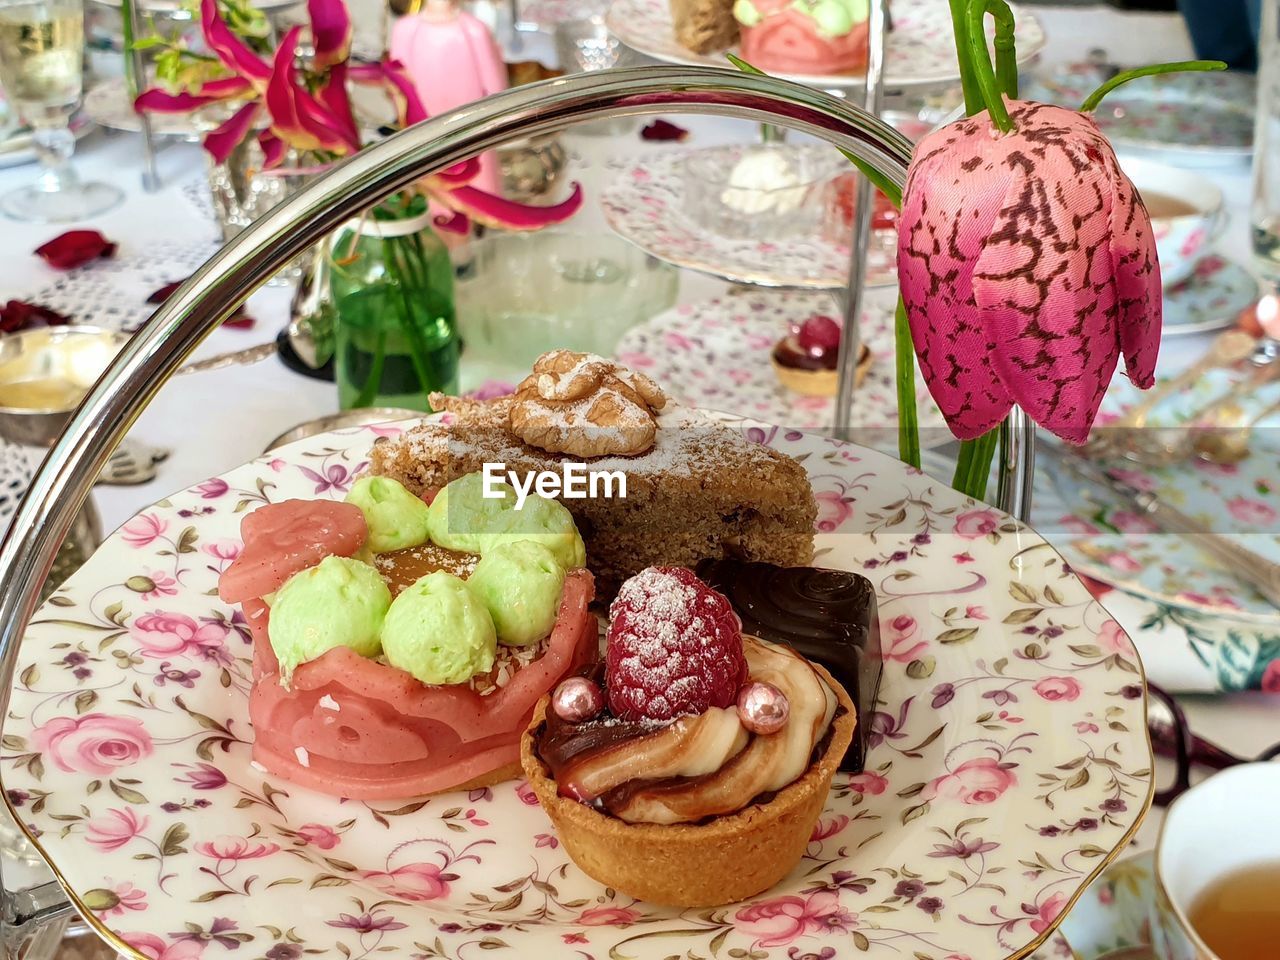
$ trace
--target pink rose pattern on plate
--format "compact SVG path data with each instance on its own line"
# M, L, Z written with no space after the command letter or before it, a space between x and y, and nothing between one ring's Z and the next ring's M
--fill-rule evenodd
M694 954L771 960L843 956L853 947L894 957L1004 957L1039 941L1135 823L1148 798L1150 754L1143 730L1142 675L1127 639L1049 548L1014 522L872 452L757 422L732 421L746 436L794 455L805 464L828 510L829 530L818 538L819 561L863 570L878 585L888 652L881 703L866 718L874 748L866 772L838 779L796 873L754 900L715 910L670 911L605 891L575 868L523 782L395 804L340 802L265 776L250 764L246 702L250 681L249 639L243 619L211 596L221 562L234 553L240 516L254 504L311 494L319 481L334 498L363 462L375 433L360 429L314 438L225 475L225 491L208 482L160 503L125 528L46 604L27 633L2 757L9 802L100 922L150 960L220 960L232 950L246 957L373 956L384 950L422 960L471 957L481 951L657 958L671 954L673 931ZM182 586L173 596L146 596L158 570ZM1021 556L1025 577L1007 579L1014 554Z

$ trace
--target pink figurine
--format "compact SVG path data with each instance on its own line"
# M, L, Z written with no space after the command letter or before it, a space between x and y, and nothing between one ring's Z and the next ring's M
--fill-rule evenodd
M462 10L452 0L425 0L420 13L401 18L392 28L390 56L402 63L430 115L435 116L503 90L508 86L505 64L494 38L482 21ZM473 185L491 192L500 192L500 172L496 155L489 152L481 157L481 171Z

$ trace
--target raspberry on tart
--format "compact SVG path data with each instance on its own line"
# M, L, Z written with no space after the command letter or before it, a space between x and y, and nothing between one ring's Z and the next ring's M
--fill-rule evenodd
M606 652L606 678L611 712L620 719L663 721L733 704L748 673L738 619L727 599L701 582L692 571L685 568L651 567L627 581L611 606Z

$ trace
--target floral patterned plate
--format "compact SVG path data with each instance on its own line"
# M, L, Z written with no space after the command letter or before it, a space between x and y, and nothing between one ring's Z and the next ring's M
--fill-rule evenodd
M865 572L878 587L886 660L881 703L869 717L873 747L866 772L838 780L802 862L779 886L750 901L716 909L670 910L630 900L589 880L569 860L523 782L400 803L342 802L267 775L251 762L246 701L250 680L249 641L243 618L216 598L216 577L239 551L238 525L245 509L289 497L340 497L363 466L370 444L396 426L366 427L309 438L162 501L126 523L36 615L18 653L18 677L3 740L5 796L88 918L122 951L151 960L402 956L417 960L570 956L616 960L679 957L790 960L858 955L934 960L1022 958L1039 947L1090 882L1128 842L1151 802L1151 760L1141 665L1129 641L1039 535L874 451L753 421L729 420L730 427L802 460L820 501L818 562Z
M615 354L623 363L650 374L680 403L784 424L802 430L829 430L834 422L834 398L805 396L782 387L771 364L773 345L796 325L818 313L840 319L840 310L829 293L788 291L751 291L673 309L629 330L620 341ZM897 408L894 372L893 306L881 300L865 305L860 331L874 359L866 378L855 392L851 420L854 441L880 450L894 446L897 436ZM922 442L944 443L952 438L921 380L917 386Z
M760 239L725 237L698 223L687 213L690 208L682 164L692 151L678 149L648 154L621 167L600 196L606 222L621 236L661 260L735 282L757 285L820 289L844 289L849 281L850 244L834 242L822 236ZM875 231L868 261L867 287L896 284L896 231L889 229ZM810 146L795 149L826 152L828 147Z
M1175 73L1137 79L1110 93L1094 116L1116 148L1162 153L1172 161L1217 163L1230 158L1248 159L1252 154L1256 82L1253 75L1236 71L1220 73ZM1096 64L1080 63L1066 65L1039 77L1029 78L1022 92L1026 98L1078 108L1085 98L1104 80Z
M887 37L883 81L887 90L944 85L960 81L948 0L894 0L892 14L893 28ZM607 27L624 43L639 52L665 62L703 66L731 67L724 54L698 55L679 44L675 37L668 0L614 0L606 19ZM1029 61L1045 44L1045 35L1038 21L1027 11L1012 4L1016 17L1016 39L1019 62ZM856 74L801 75L779 74L788 79L825 89L865 87L864 75Z
M1260 287L1257 280L1244 266L1211 253L1198 262L1191 277L1181 284L1164 291L1163 336L1173 336L1214 331L1233 325L1239 312L1257 301Z

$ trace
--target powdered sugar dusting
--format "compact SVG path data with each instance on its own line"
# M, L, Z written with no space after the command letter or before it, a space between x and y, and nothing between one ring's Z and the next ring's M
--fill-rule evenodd
M610 609L611 618L606 655L606 679L611 709L628 719L647 718L658 720L702 712L710 706L724 707L732 702L745 674L741 635L728 600L699 581L688 569L650 567L625 582Z

